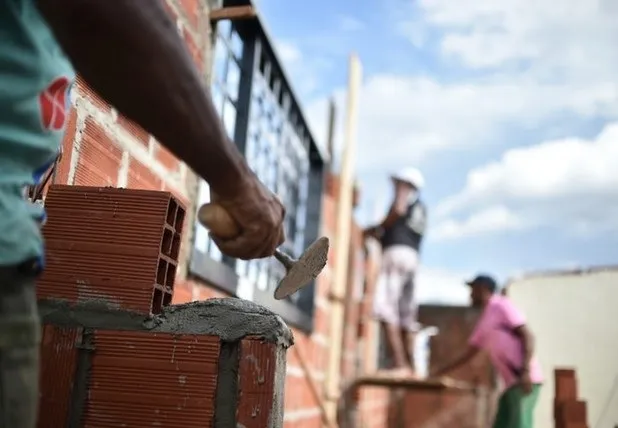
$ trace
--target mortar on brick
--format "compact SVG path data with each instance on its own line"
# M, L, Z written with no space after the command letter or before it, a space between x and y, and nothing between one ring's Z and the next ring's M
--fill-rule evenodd
M76 304L56 299L44 299L39 301L39 311L45 324L74 325L90 328L118 330L138 330L177 334L197 334L219 336L223 342L234 342L248 336L258 337L286 348L291 346L294 341L292 332L279 315L255 303L235 298L219 298L164 307L160 314L145 318L144 315L119 309L102 300L95 300Z

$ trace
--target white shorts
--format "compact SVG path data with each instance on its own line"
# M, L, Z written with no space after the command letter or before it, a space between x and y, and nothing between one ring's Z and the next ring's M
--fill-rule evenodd
M386 249L383 253L381 267L376 286L373 303L373 313L376 318L386 323L411 331L416 331L420 328L417 319L417 304L415 300L414 281L419 261L418 252L409 246L394 246Z

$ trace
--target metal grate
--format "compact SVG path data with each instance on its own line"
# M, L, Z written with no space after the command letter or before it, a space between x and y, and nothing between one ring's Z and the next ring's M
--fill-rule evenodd
M293 257L298 257L304 248L317 237L320 219L323 159L311 135L297 101L272 47L259 21L232 24L226 20L217 24L214 54L214 77L212 85L213 99L230 138L245 155L250 166L261 180L280 197L287 210L285 225L287 239L281 248ZM197 224L191 268L193 273L242 297L253 300L256 293L264 296L271 293L285 272L282 266L273 259L246 261L225 258L210 240L206 230ZM302 291L288 300L299 307L309 315L313 308L313 292L311 288L304 296ZM211 261L227 266L238 279L236 284L230 287L216 283L217 279L229 277L230 273L213 273L217 268ZM200 185L199 205L209 201L209 186L203 181Z

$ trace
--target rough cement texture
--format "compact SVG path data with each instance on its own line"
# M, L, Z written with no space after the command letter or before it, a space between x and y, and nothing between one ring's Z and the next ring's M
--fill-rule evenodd
M206 334L220 337L223 341L230 342L239 340L247 336L258 336L270 341L287 347L293 345L293 336L291 331L280 317L273 312L261 306L246 300L235 298L220 298L178 305L173 305L165 308L162 315L156 318L162 321L153 331L176 333Z
M125 330L137 330L178 334L199 334L217 336L224 342L234 342L248 336L255 336L287 348L293 344L293 334L281 317L269 310L252 302L236 298L219 298L165 307L162 314L150 317L119 309L112 304L103 300L72 304L64 300L48 299L39 301L39 312L44 323L60 325L70 325L96 329Z

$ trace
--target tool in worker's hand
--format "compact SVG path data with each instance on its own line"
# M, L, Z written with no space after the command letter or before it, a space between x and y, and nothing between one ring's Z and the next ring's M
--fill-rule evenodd
M294 293L315 279L321 272L326 265L329 247L329 240L326 236L317 240L306 249L297 261L279 250L275 250L274 257L286 268L286 274L280 282L274 292L275 299L280 300ZM223 207L214 203L202 205L198 211L198 219L201 224L212 231L215 235L224 239L232 239L240 234L239 226Z

